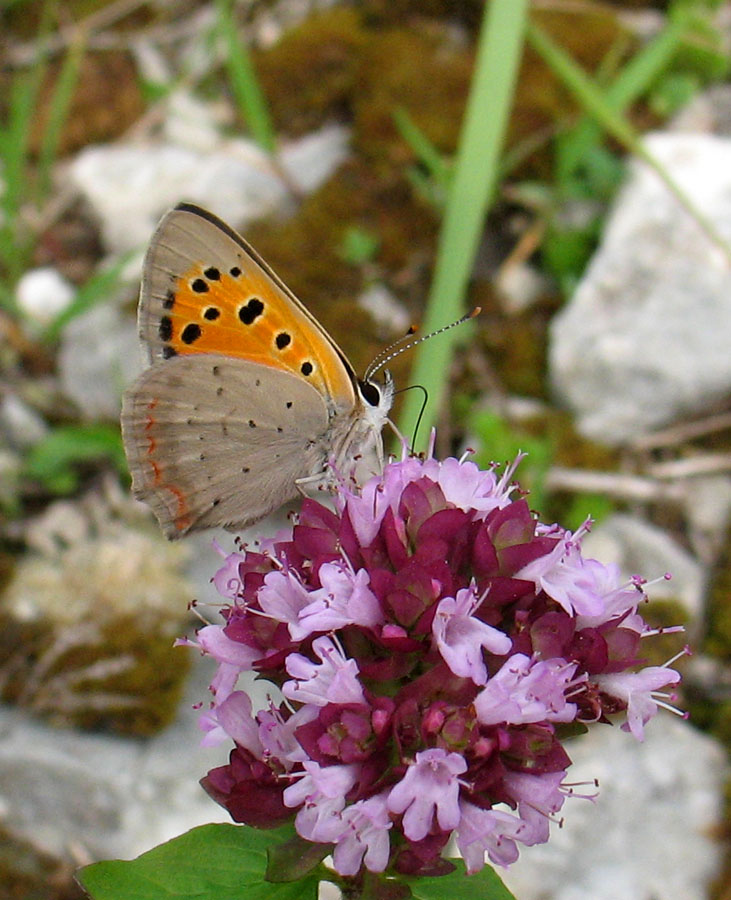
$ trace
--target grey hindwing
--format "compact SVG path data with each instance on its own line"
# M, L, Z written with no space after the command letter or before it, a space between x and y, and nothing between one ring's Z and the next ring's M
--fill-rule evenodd
M122 428L135 495L150 504L168 537L176 537L192 529L217 526L242 527L268 514L298 494L297 480L322 473L326 462L330 421L327 405L317 390L293 374L256 363L209 354L176 357L149 368L127 392L123 401Z

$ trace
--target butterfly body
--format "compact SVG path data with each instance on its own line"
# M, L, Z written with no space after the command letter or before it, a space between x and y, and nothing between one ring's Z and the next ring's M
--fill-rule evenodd
M329 481L328 465L347 475L355 457L373 444L380 446L380 434L392 401L393 387L388 376L383 384L359 381L345 356L314 318L240 236L210 213L190 204L181 204L162 218L145 260L139 310L140 335L151 365L124 395L122 414L122 432L136 496L150 504L167 536L173 538L199 528L223 526L234 530L255 522L297 495L303 485Z

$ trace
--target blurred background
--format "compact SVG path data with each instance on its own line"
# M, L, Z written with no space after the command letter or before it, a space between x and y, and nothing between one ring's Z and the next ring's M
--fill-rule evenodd
M729 900L728 750L731 744L731 166L731 4L717 0L535 0L531 3L469 0L6 0L0 4L0 898L78 899L73 869L94 859L133 856L195 825L226 818L196 783L226 750L200 749L194 704L205 702L211 671L195 652L172 641L217 614L210 579L219 561L208 534L167 544L147 508L132 500L118 422L121 393L141 369L135 315L143 253L159 217L181 199L204 205L239 229L336 339L359 371L413 322L435 327L479 305L478 319L393 361L397 386L424 383L431 397L420 441L436 421L438 455L471 451L482 465L529 453L518 474L542 520L576 528L589 514L596 520L586 552L648 578L674 577L650 587L645 616L658 626L684 623L687 633L657 639L659 665L689 643L679 706L691 713L688 722L661 711L642 746L610 726L574 745L572 778L601 781L598 801L570 800L548 846L526 849L505 880L520 900ZM415 411L397 407L396 416L410 435Z

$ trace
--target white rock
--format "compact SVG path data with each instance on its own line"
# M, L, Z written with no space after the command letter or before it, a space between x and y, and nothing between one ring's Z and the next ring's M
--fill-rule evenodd
M167 114L164 122L163 131L165 139L175 145L206 153L214 151L221 140L219 132L220 119L213 105L202 101L187 91L179 90L174 92L168 97Z
M168 60L165 56L156 42L145 35L140 35L130 41L129 46L130 51L133 56L138 75L141 80L151 85L164 86L170 85L175 79Z
M141 369L139 346L136 326L131 318L122 316L118 309L109 303L96 307L69 322L63 332L62 341L58 356L59 373L64 394L75 402L82 417L89 420L117 420L119 415L121 393Z
M725 767L723 749L711 739L663 712L647 727L645 743L640 744L618 728L597 726L589 733L566 746L574 763L569 770L569 781L587 781L586 793L592 793L591 781L598 777L600 784L596 802L568 798L562 810L563 828L554 828L548 844L522 849L519 860L501 876L519 900L707 900L710 883L720 870L724 847L712 837L722 819L722 789Z
M119 253L145 245L163 213L183 199L198 203L237 227L244 228L247 223L285 209L291 199L291 186L304 193L315 190L340 165L347 153L348 131L340 126L332 125L283 146L275 162L253 141L242 139L223 139L218 132L222 117L214 106L202 103L185 92L178 92L171 97L162 130L163 138L157 142L88 147L80 153L69 166L69 179L87 200L100 220L103 239L109 252Z
M697 621L703 612L704 587L703 567L691 555L663 530L631 515L615 514L602 521L582 540L582 551L585 557L600 559L605 564L616 563L626 577L638 574L650 580L658 578L669 572L672 576L671 581L661 580L648 587L649 598L656 599L673 598L681 603L687 612L689 622Z
M287 197L286 188L274 172L268 157L251 142L239 140L230 142L215 152L201 152L167 143L145 145L107 146L90 147L82 151L70 165L70 178L98 215L105 244L110 251L121 252L146 244L162 214L181 200L186 199L201 204L226 220L239 225L273 212Z
M411 323L407 310L389 290L384 284L374 283L367 287L360 295L357 300L358 305L369 313L377 324L385 329L388 334L405 334Z
M279 162L295 186L303 193L309 193L315 190L337 169L347 156L348 148L349 130L341 126L332 124L297 140L284 143L278 153Z
M510 315L518 315L528 309L550 289L549 280L527 261L503 266L498 275L496 286L503 309Z
M647 165L635 160L608 222L600 247L569 304L553 321L549 352L551 381L560 397L574 412L582 434L607 444L615 444L697 412L725 398L731 389L731 355L728 348L731 331L731 268L728 261ZM731 139L701 134L653 134L646 139L646 147L725 238L731 243Z
M16 287L16 301L21 311L40 324L44 325L51 322L68 307L74 296L74 288L52 267L40 267L26 272L20 279Z
M49 428L42 416L30 407L17 395L17 394L7 391L0 401L0 433L3 443L7 442L14 447L29 447L39 442L48 432Z
M42 725L23 712L0 706L0 824L45 852L64 859L73 859L72 851L80 848L93 859L121 857L130 858L197 825L217 821L230 821L229 815L206 795L197 782L210 768L225 763L229 747L201 748L197 720L200 713L192 709L192 703L206 698L206 685L214 673L209 660L200 660L177 722L157 737L144 741L59 730Z

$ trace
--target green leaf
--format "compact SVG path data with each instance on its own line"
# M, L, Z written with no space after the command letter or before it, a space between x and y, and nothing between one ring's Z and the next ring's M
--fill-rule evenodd
M467 875L463 861L458 859L451 860L458 868L447 876L427 878L403 878L411 890L414 900L486 900L515 900L514 895L507 889L498 875L491 867L487 866L475 874Z
M380 244L379 237L368 230L356 225L348 227L345 231L339 251L341 258L348 263L355 266L361 265L372 260L378 251Z
M100 862L84 868L77 874L77 879L94 900L246 900L317 900L318 879L313 874L297 882L274 884L265 880L268 848L278 837L277 831L264 831L242 826L222 824L198 827L130 861L119 860Z
M116 425L102 424L61 426L53 430L29 451L23 470L24 477L38 480L52 493L64 495L73 492L78 484L78 477L74 468L76 464L107 458L111 460L120 473L126 472L126 462L119 429Z
M79 30L70 45L55 80L46 121L44 125L38 159L38 179L36 198L39 205L46 199L51 189L52 168L56 160L63 127L69 112L74 92L79 78L83 57L86 47L86 32Z
M290 882L300 879L314 869L332 850L332 844L313 843L302 838L294 832L294 828L289 825L292 836L287 840L272 846L269 850L266 877L270 882L277 883Z

